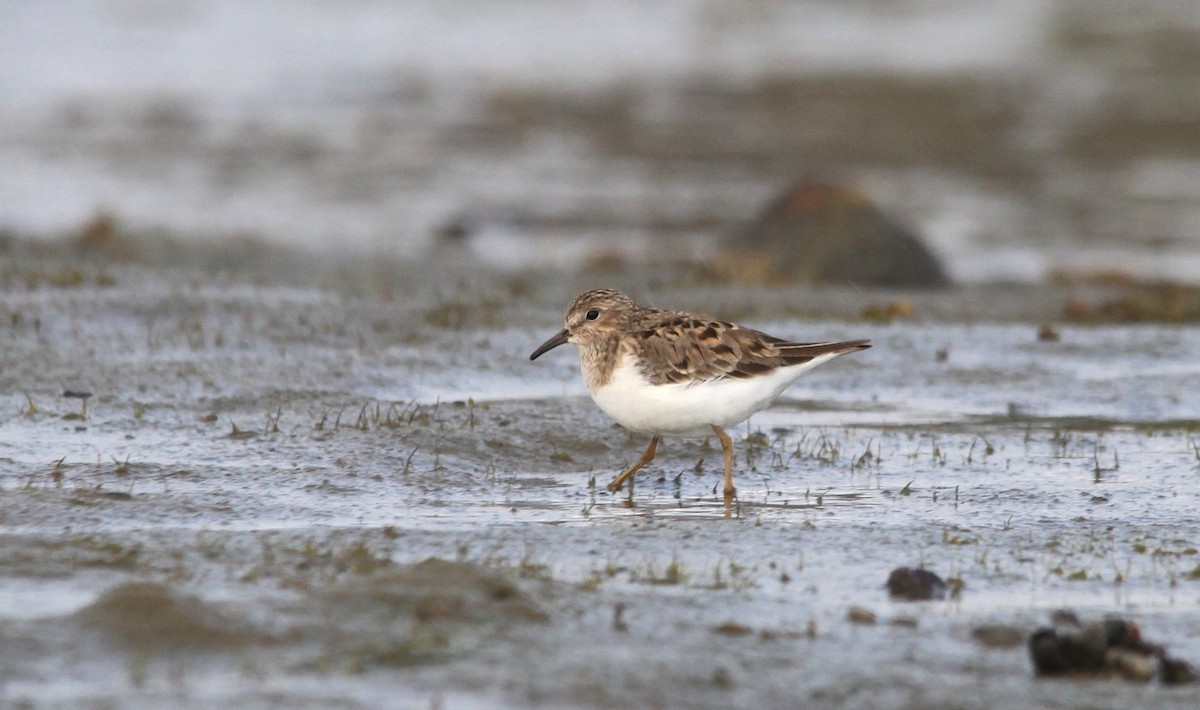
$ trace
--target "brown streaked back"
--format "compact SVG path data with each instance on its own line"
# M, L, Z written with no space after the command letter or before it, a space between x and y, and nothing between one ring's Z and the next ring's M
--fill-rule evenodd
M684 313L648 310L637 323L636 339L632 339L643 374L651 384L668 384L729 378L746 379L757 377L781 368L804 364L824 355L839 355L871 347L869 340L815 343L794 343L728 322L698 318Z

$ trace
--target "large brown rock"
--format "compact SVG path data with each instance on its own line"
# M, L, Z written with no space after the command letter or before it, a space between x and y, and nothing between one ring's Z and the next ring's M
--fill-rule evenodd
M942 265L914 233L883 212L861 193L842 186L816 183L802 183L788 189L771 201L747 228L725 239L718 269L730 277L756 280L900 287L939 287L948 285L950 281Z

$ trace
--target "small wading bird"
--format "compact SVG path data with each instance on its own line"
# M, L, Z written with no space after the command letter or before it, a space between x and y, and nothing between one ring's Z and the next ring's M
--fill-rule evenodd
M662 436L705 436L712 430L722 443L725 467L724 494L727 504L734 498L732 441L723 428L742 422L772 404L801 374L840 355L870 347L869 340L814 343L794 343L734 324L681 312L643 307L616 290L596 289L577 296L566 311L563 329L530 354L531 361L566 342L578 346L582 374L592 399L607 414L627 429L651 435L650 444L638 460L607 486L615 492L653 458Z

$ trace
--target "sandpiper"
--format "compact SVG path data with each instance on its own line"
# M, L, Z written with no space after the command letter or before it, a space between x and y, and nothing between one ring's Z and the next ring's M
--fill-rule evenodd
M614 479L607 488L615 492L653 457L663 436L702 436L715 432L723 447L725 468L724 495L727 503L734 499L732 439L723 430L770 406L801 374L838 356L870 347L869 340L811 343L794 343L736 324L682 312L644 307L617 290L595 289L576 296L565 313L564 328L531 353L531 360L567 342L578 346L582 374L591 397L602 410L627 429L652 435L647 449L632 466Z

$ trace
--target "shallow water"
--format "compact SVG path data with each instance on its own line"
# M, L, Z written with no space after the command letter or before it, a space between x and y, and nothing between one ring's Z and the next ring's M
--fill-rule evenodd
M5 301L0 413L0 578L5 698L36 705L374 707L646 707L834 707L1060 707L1195 706L1198 687L1035 680L1024 648L989 648L972 639L972 628L997 622L1027 633L1063 606L1087 616L1121 613L1180 658L1200 660L1200 523L1193 489L1200 470L1200 405L1187 393L1196 376L1200 331L1189 327L1061 327L1059 342L1039 342L1034 323L931 319L888 325L854 319L800 319L769 308L801 294L761 291L755 325L796 337L872 337L876 347L817 369L736 435L738 502L729 509L719 499L721 449L711 440L668 440L629 494L609 495L603 485L645 445L611 424L586 398L567 348L530 364L526 356L557 324L570 283L550 275L519 296L498 297L504 277L458 293L463 302L490 309L489 320L454 329L428 325L439 304L417 277L376 293L359 277L318 289L271 285L262 275L100 264L107 286L8 288ZM924 566L965 585L957 599L922 603L891 602L882 586L890 569L903 564ZM672 287L671 298L704 304L713 294ZM973 299L957 292L928 297L953 310ZM83 419L79 400L60 397L64 387L93 392ZM877 614L874 626L847 620L856 605ZM1032 310L1055 293L1031 288L1022 294ZM431 571L414 565L431 557L464 565Z

